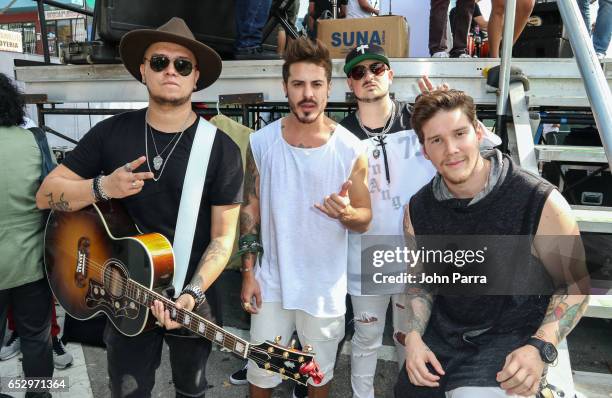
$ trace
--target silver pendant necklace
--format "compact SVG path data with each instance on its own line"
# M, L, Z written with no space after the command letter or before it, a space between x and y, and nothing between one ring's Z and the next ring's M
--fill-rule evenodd
M174 135L169 143L163 148L161 152L157 148L155 139L150 125L147 124L149 132L151 135L152 140L156 154L156 155L153 159L153 168L157 171L159 171L162 165L164 160L162 156L166 149L171 145L178 134Z
M359 125L363 132L365 132L369 139L372 140L376 137L383 137L383 139L388 132L391 128L395 119L396 115L395 116L396 110L395 102L392 101L392 106L391 111L387 120L381 132L379 133L374 133L364 126L359 116L359 112L356 112L356 115ZM379 148L375 148L372 153L373 159L379 159L381 152Z
M145 124L144 128L145 142L146 159L148 168L150 172L152 172L150 163L149 162L148 139L148 135L147 130L151 130L151 136L153 140L154 146L157 153L153 160L153 168L155 171L159 171L159 175L157 177L153 176L153 181L157 182L161 177L163 173L165 168L169 161L171 156L179 142L187 127L188 122L191 116L191 111L188 115L186 119L181 128L181 132L178 134L178 138L175 142L167 156L166 161L160 156L169 146L172 141L162 150L161 154L157 150L152 131L148 122L148 108L145 117ZM161 167L161 171L159 170Z

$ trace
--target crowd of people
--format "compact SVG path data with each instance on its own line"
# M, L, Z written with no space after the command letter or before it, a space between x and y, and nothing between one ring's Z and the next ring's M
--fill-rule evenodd
M357 109L339 123L324 115L331 87L332 65L328 50L321 41L304 38L289 41L283 50L282 89L287 99L289 114L250 135L244 172L240 149L228 135L192 111L192 94L216 82L223 66L217 53L197 40L182 19L173 18L159 28L132 31L123 37L119 48L125 68L148 90L148 107L111 117L93 127L63 161L41 180L42 154L31 132L21 127L24 116L22 96L8 77L0 74L0 156L7 160L0 178L1 191L0 248L4 261L0 265L0 323L4 325L10 304L22 353L25 377L51 377L54 363L53 300L43 269L43 209L71 213L110 199L120 202L142 233L159 232L174 243L187 238L194 241L174 298L178 307L212 320L219 316L219 302L227 298L214 284L229 260L238 224L242 265L241 308L250 315L250 342L260 343L282 335L281 344L287 344L295 331L302 346L311 346L324 377L316 384L310 379L306 392L309 397L328 397L339 344L344 339L347 294L353 307L355 332L351 341L351 384L354 397L373 397L378 348L382 345L387 306L392 305L393 338L399 360L395 397L454 397L533 396L546 387L546 368L556 361L556 348L583 316L588 300L583 273L570 273L576 280L560 281L558 267L585 267L577 224L566 201L552 184L527 172L496 148L500 140L476 119L475 104L468 93L433 84L425 77L418 81L422 92L413 105L390 97L394 68L382 47L373 44L354 47L343 62L347 85L357 100ZM400 292L373 294L364 287L363 255L369 251L367 236L398 235L412 248L426 235L529 235L534 249L524 266L508 258L491 265L516 275L537 269L546 289L537 295L457 296L438 294L422 283ZM113 397L150 397L164 340L170 349L170 363L177 397L202 397L207 389L206 368L212 344L182 328L172 311L158 300L149 308L158 326L129 338L108 322L104 334L108 362L109 390ZM211 134L200 205L190 211L197 224L191 236L176 236L182 195L197 140ZM489 41L498 44L504 0L495 1L488 25L477 19L474 0L457 1L450 56L467 56L464 40L472 20L489 31ZM249 360L245 375L251 397L269 397L283 379ZM559 264L559 255L535 238L554 235L573 239L570 257L577 264ZM356 17L380 13L365 0L338 1L338 16ZM432 22L445 28L449 0L432 0ZM262 54L261 40L240 41L236 53L247 57ZM523 28L534 1L519 1L514 39ZM443 30L430 33L431 56L447 51ZM311 0L309 16L331 11ZM266 15L269 2L259 0L255 14ZM46 391L26 393L27 397L50 397Z

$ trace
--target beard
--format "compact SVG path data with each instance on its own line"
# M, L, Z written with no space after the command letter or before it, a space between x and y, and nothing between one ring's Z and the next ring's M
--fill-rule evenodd
M299 122L305 124L309 124L313 123L318 120L318 119L325 109L319 111L319 109L309 112L304 112L302 116L299 113L298 107L303 104L307 103L316 105L316 102L308 100L303 100L297 103L297 104L289 99L288 102L290 110ZM315 118L311 118L311 115L316 114Z
M373 97L358 97L356 94L355 97L358 102L368 103L372 103L380 101L387 97L389 95L389 91L388 90L383 93L379 95L377 95Z
M162 106L170 106L177 107L183 105L188 102L191 98L191 93L187 96L175 98L168 98L154 94L151 91L148 86L147 88L149 95L150 99L155 103Z

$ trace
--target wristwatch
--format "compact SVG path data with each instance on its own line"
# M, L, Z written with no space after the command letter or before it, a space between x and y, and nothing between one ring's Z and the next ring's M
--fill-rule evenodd
M194 298L195 302L194 310L206 300L205 294L198 285L194 284L189 284L184 287L182 294L188 294L192 296Z
M557 359L558 353L556 347L551 343L547 342L535 337L531 337L527 342L527 344L536 347L539 351L542 361L548 364L552 364Z

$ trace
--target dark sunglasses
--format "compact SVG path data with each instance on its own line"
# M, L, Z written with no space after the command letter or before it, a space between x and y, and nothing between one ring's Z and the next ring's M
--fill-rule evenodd
M149 60L149 64L151 68L154 72L160 72L166 69L170 64L171 59L164 55L153 55ZM191 74L193 70L194 66L190 60L183 58L177 58L173 60L173 64L176 71L182 76L187 76Z
M365 76L368 69L375 75L378 76L382 75L387 69L387 65L381 62L377 62L372 64L367 67L363 65L358 65L351 69L348 76L355 80L361 80Z

